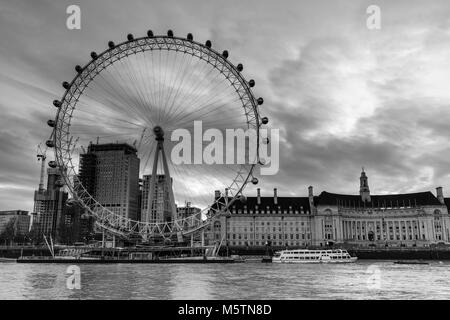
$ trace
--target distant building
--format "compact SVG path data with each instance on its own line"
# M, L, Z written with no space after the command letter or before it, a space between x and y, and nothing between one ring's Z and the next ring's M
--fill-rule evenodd
M37 235L42 236L42 235L56 237L57 228L60 223L63 216L66 202L68 198L68 193L62 190L63 185L60 168L56 167L57 168L48 168L47 189L40 189L36 190L34 195L33 228Z
M370 195L367 177L363 169L360 180L360 195L346 195L323 192L315 199L313 211L315 219L315 227L316 243L323 243L327 241L348 243L360 245L366 245L371 244L376 245L413 246L421 246L443 241L447 243L450 239L449 229L450 223L448 211L442 192L442 188L438 187L436 196L429 191L416 193L381 195Z
M181 207L177 207L177 215L176 219L184 219L192 216L199 220L201 219L201 209L197 207L192 206L190 202L187 202L185 206Z
M66 206L66 209L64 211L64 218L62 222L58 227L58 240L63 243L72 244L76 242L83 242L87 243L94 238L94 228L95 220L93 216L89 214L85 208L81 206L77 203L73 203L72 205Z
M139 185L138 202L138 206L137 221L143 221L142 218L142 211L143 203L142 205L143 193L143 180L141 179L139 179Z
M88 153L80 154L80 162L78 174L74 183L81 183L83 187L91 196L95 198L96 186L96 180L97 158L95 153L89 152Z
M449 213L450 198L444 198L442 188L438 187L436 196L429 192L383 195L370 195L368 179L363 169L360 179L360 195L348 195L324 192L317 196L313 196L313 188L309 187L308 197L278 197L276 188L273 197L261 197L258 190L257 197L248 197L245 203L236 200L226 213L214 220L208 231L208 239L215 242L225 238L230 246L261 246L269 242L273 246L285 247L322 246L340 244L363 246L427 246L433 243L450 242L450 222Z
M238 200L231 205L228 212L219 217L212 222L207 233L209 242L219 242L223 241L231 246L265 246L268 242L273 246L282 246L291 245L302 246L311 245L313 241L312 236L312 218L308 197L279 197L275 188L273 197L261 197L259 188L256 197L247 197L245 203ZM218 195L216 191L216 200Z
M172 217L172 212L170 198L169 194L170 190L165 175L158 175L155 184L155 190L152 201L152 209L148 211L149 193L151 181L151 175L143 175L142 191L141 212L141 218L142 222L157 223L166 221L167 217Z
M80 168L78 178L86 190L104 207L111 211L124 217L136 220L138 213L139 179L139 159L135 148L127 144L93 144L89 145L87 153L80 156Z
M18 210L12 210L10 211L0 211L0 235L4 232L9 224L13 224L14 228L14 235L25 235L29 232L30 226L30 220L31 216L29 215L28 211Z

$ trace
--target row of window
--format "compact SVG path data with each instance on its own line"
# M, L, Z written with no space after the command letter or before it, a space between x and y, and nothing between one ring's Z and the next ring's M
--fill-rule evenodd
M405 236L407 235L401 235L403 236L397 235L395 236L391 234L388 238L390 240L419 240L419 237L416 233L413 237L413 235ZM366 236L364 235L353 235L351 238L351 239L356 240L369 240L371 239L366 239ZM381 235L375 235L377 236L373 239L379 240L383 240L382 239ZM422 233L422 240L426 240L424 233L423 235Z
M255 227L254 231L255 230L257 232L262 231L271 232L269 231L278 232L276 231L281 232L284 230L280 227L276 228L277 227L271 227L273 228L267 227L263 228ZM289 231L294 232L294 231L299 232L300 230L304 232L309 232L310 229L304 227L300 228L296 227L298 228L288 228L284 229L285 232ZM237 228L233 227L231 231L234 232L236 232L247 233L247 229L249 232L253 232L253 229L253 228L246 229L248 228ZM216 231L220 230L220 228L215 228Z
M256 235L250 234L227 234L227 239L240 240L245 240L249 239L252 240L254 236L256 238L254 239L271 240L277 240L275 239L282 240L283 238L286 240L290 239L291 240L300 240L310 239L311 235L309 233L307 234L303 234L305 233L300 234L296 233L298 234L284 234L284 236L281 234L254 234ZM220 234L216 233L215 235L215 239L219 239L220 238Z
M299 212L299 210L285 210L281 211L271 210L273 211L267 210L251 210L253 209L247 210L240 210L242 209L236 210L235 209L231 210L232 215L233 214L301 214L309 214L309 212Z
M284 224L285 226L289 225L291 226L300 224L302 226L306 225L310 225L310 222L300 221L294 221L286 222L285 220ZM271 224L271 222L269 221L263 222L265 221L257 222L259 221L255 222L255 225L259 225L263 226L265 225L270 226ZM245 221L237 221L233 223L231 223L228 221L227 220L227 224L228 228L231 224L235 224L240 226L243 224L247 222ZM272 225L276 225L281 226L283 222L279 221L273 221L272 220ZM249 226L253 226L253 222L249 222ZM220 222L216 221L218 222L214 223L220 225Z
M252 245L259 246L263 246L267 244L267 242L265 241L229 241L228 243L229 245L242 246L254 246ZM272 241L271 244L273 246L303 246L303 247L307 245L308 244L304 242L290 241L285 242L281 241Z

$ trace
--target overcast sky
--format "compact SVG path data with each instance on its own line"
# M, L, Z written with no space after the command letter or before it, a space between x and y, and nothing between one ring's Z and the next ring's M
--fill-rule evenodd
M143 36L148 28L159 34L165 34L168 28L180 36L192 32L198 41L211 40L218 51L229 49L231 61L245 64L245 77L256 79L255 95L264 97L263 114L269 116L271 128L280 128L280 172L275 176L262 178L260 187L266 195L276 186L280 196L295 195L306 196L308 185L313 185L316 193L324 191L356 194L359 189L359 177L362 165L366 168L371 192L375 194L426 191L442 185L446 196L450 193L450 1L282 1L210 1L86 1L0 0L0 210L15 209L32 210L33 192L38 185L40 167L36 159L36 144L47 139L50 132L45 120L55 117L52 101L63 96L61 82L73 79L75 65L87 63L91 51L101 52L106 48L108 39L117 42L125 39L127 32ZM67 30L66 25L66 6L77 3L81 9L81 30ZM366 26L366 9L371 3L381 7L381 30L369 30Z

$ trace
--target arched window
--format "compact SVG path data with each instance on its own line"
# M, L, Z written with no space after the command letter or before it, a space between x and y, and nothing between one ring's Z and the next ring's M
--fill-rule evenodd
M214 231L220 231L221 227L221 225L220 221L216 221L215 223L214 221Z

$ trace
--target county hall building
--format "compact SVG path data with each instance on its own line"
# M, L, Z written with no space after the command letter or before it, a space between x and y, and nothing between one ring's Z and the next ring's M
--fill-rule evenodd
M273 197L261 197L259 189L256 197L247 197L245 202L235 201L226 213L215 219L208 229L207 236L210 243L218 242L233 247L260 247L269 243L273 247L297 247L337 245L380 246L427 246L434 243L450 242L450 222L447 205L450 205L450 198L444 198L442 188L436 188L436 195L428 191L416 193L381 195L370 195L368 179L363 169L360 179L360 191L358 195L351 195L331 193L324 191L315 197L312 186L308 188L308 197L279 197L275 188Z

